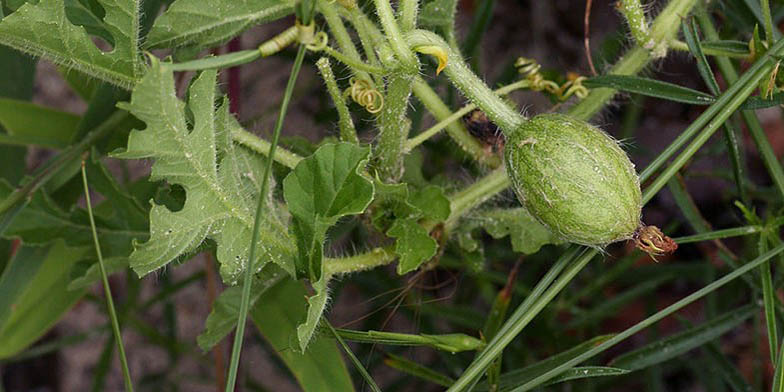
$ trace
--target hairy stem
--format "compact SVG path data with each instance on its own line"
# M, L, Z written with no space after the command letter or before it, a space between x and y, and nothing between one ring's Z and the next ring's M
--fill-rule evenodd
M327 87L328 92L337 109L339 121L338 122L341 140L355 144L359 143L355 127L348 108L343 97L342 91L338 88L337 83L328 58L321 58L316 63Z
M411 124L406 115L411 89L411 76L404 74L393 74L388 81L383 109L378 118L379 129L378 142L375 152L376 168L384 180L396 181L403 175L403 162L404 144L407 139Z
M406 40L413 48L420 47L439 47L447 53L447 62L444 72L458 89L467 97L484 111L489 118L498 125L504 133L515 132L527 119L512 108L487 86L484 82L469 69L460 55L456 52L440 37L434 33L424 30L414 30L406 35Z
M410 74L415 74L418 70L418 62L415 56L408 46L401 32L396 20L391 6L389 0L374 0L378 16L389 43L396 56L400 62L402 67Z

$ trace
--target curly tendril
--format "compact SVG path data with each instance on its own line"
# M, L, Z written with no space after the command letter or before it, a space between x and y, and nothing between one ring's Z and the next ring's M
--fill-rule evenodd
M581 99L588 95L588 89L581 84L586 78L574 73L567 74L567 82L560 86L554 81L546 79L541 72L541 65L533 59L520 57L515 61L515 66L520 74L524 76L529 81L531 90L536 91L545 91L557 97L558 101L564 101L573 95Z
M364 107L366 111L374 114L380 112L384 105L384 97L379 91L372 87L370 83L366 80L352 77L349 81L350 87L345 90L344 96L351 97L352 100L358 104Z

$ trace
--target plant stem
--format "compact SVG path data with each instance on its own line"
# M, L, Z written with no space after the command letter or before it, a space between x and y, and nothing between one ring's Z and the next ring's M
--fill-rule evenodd
M249 256L244 275L242 293L236 330L225 392L234 392L236 382L237 372L244 334L245 325L249 307L252 278L255 267L255 255L261 224L261 217L264 212L265 198L260 196L255 215L250 247ZM300 44L284 94L269 150L268 155L274 158L283 123L296 80L303 62L306 50L305 45ZM268 189L273 159L268 159L261 186L261 195L265 195Z
M648 23L645 16L640 0L622 0L615 4L617 4L619 10L624 17L635 41L637 45L646 49L652 49L655 43L651 40Z
M413 74L417 73L419 68L417 58L409 48L399 28L391 6L389 0L374 0L374 2L378 16L389 43L402 66L408 73Z
M232 127L231 132L231 136L233 141L267 157L270 151L271 143L251 133L240 127ZM293 169L303 158L281 147L277 147L275 150L274 161L288 168Z
M446 130L450 137L466 152L473 158L481 163L491 167L498 167L501 163L500 159L494 154L489 154L475 138L471 136L462 124L458 122L452 122L447 126ZM442 121L452 114L451 110L441 99L438 95L420 76L414 78L413 91L415 95L433 115L437 120ZM355 8L348 11L348 16L352 23L359 32L364 31L377 44L383 41L384 37L381 33L361 10Z
M228 68L249 63L262 57L260 51L256 49L244 50L216 56L211 56L183 62L170 64L162 63L163 66L174 71L195 71L220 68Z
M341 51L349 58L361 63L362 59L342 21L335 8L335 5L328 0L318 0L318 7L329 27L331 35L334 37ZM358 69L354 71L356 76L370 80L370 75L364 70Z
M117 345L119 357L121 364L123 375L125 390L129 392L133 392L133 386L121 334L119 323L114 305L113 298L106 273L92 209L84 161L81 162L81 172L85 196L86 205L97 257L103 285L107 308L111 322L114 339Z
M361 61L353 59L353 58L342 53L326 45L321 51L350 67L353 68L354 72L359 77L363 77L369 81L371 80L368 74L377 75L383 75L387 73L383 68L367 64Z
M436 134L448 126L476 108L475 104L469 104L443 119L433 126L407 141L404 150L409 151ZM531 83L527 80L521 80L495 90L495 93L499 95L505 95L514 90L528 87ZM470 140L475 140L472 136Z
M452 121L446 127L447 134L457 143L459 147L477 161L492 168L500 166L502 162L497 155L488 152L477 139L472 136L461 122ZM438 95L420 76L414 79L413 90L416 97L435 118L440 121L444 121L453 115L450 109L441 99Z
M510 181L503 167L492 172L488 175L477 181L470 186L455 194L450 197L450 215L445 224L445 229L447 232L456 225L458 221L466 212L487 200L506 188L510 185Z
M414 48L422 46L437 46L447 53L448 60L444 72L458 89L484 112L506 134L514 132L523 124L526 119L511 107L495 93L477 76L468 68L460 54L451 49L443 39L434 33L424 30L413 30L406 35L407 42Z
M356 272L372 269L393 262L397 257L392 246L381 248L375 248L368 252L348 257L338 258L325 258L324 263L325 273L329 276L337 275Z
M403 175L403 161L404 145L410 131L411 123L406 115L412 86L411 76L401 72L393 74L389 79L384 97L385 103L377 121L379 130L377 146L374 151L376 166L383 180L396 181Z
M419 5L418 0L399 0L399 23L401 32L405 33L412 30L416 28L416 25Z
M358 145L359 142L354 124L351 115L343 97L343 95L338 86L328 58L324 57L315 62L318 68L326 85L328 91L338 113L338 124L340 132L340 140Z
M677 34L680 24L681 18L687 16L698 0L671 0L667 5L657 16L651 26L650 35L654 42L670 42ZM588 96L569 110L570 115L577 118L588 120L602 108L615 94L617 90L605 88L592 89ZM635 47L625 54L621 60L610 70L609 74L626 75L636 74L652 60L649 50L639 47Z

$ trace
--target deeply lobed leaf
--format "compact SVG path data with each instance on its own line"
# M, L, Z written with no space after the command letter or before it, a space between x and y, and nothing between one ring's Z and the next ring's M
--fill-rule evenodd
M112 37L114 46L111 51L104 52L94 44L84 27L72 24L66 16L64 0L42 0L36 4L30 2L23 5L15 12L0 21L0 43L30 54L46 58L56 63L71 67L97 78L126 87L131 86L142 71L142 65L138 50L139 42L139 14L140 0L97 0L105 10L104 27Z
M230 139L230 129L240 126L228 111L228 102L216 96L216 71L205 71L198 77L189 90L189 108L194 117L192 131L186 118L185 107L175 94L172 72L153 60L153 66L134 89L130 103L120 105L147 124L147 130L133 130L129 137L127 150L113 155L127 159L153 158L155 162L152 167L151 180L163 180L182 186L186 192L186 199L182 210L172 211L162 205L153 205L150 214L150 241L135 245L135 250L131 256L131 267L141 276L163 266L194 249L209 237L216 243L221 276L225 282L234 283L247 265L253 222L263 169L261 159L241 148L235 148ZM261 234L257 241L260 257L251 264L259 270L268 262L276 263L288 272L293 273L294 244L286 230L283 212L267 193L267 208L262 215ZM216 100L220 101L218 108L213 107Z

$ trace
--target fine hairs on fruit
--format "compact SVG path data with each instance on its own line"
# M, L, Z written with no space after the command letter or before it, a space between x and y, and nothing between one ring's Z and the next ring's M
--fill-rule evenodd
M614 139L598 128L584 121L561 114L541 114L529 119L520 115L494 94L465 64L459 54L449 48L440 37L429 32L417 30L406 35L407 41L413 47L441 47L448 59L444 71L454 85L478 106L501 130L505 138L504 157L506 170L518 199L535 218L563 240L592 247L600 248L617 241L634 240L637 247L653 256L671 253L678 246L657 228L643 225L641 221L642 200L639 180L633 164Z

